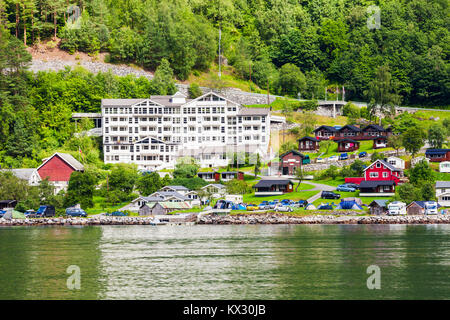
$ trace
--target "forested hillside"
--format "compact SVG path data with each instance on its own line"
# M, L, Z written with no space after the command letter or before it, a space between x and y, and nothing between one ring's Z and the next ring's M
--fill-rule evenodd
M92 54L107 50L111 62L132 62L154 71L163 58L167 59L177 78L184 80L195 70L205 71L218 56L219 25L222 31L222 53L240 77L252 80L260 87L279 94L295 96L300 92L303 98L323 98L326 85L345 86L347 99L365 100L372 80L381 66L392 75L392 87L402 98L403 105L448 105L449 93L449 4L447 0L388 0L380 1L358 0L77 0L0 0L0 21L12 34L28 46L55 37L61 38L60 47L72 53L78 50ZM369 5L379 5L382 28L368 28ZM75 20L77 10L70 8L71 4L79 6L81 17Z

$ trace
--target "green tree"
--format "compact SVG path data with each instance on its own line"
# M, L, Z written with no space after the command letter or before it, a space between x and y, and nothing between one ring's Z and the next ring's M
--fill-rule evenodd
M163 186L160 178L159 174L155 172L154 172L143 174L141 177L140 176L136 183L136 187L139 191L141 195L147 196L155 192L161 188Z
M194 83L191 83L188 89L190 99L194 99L202 95L203 93L200 88L198 84Z
M392 134L394 135L389 136L388 141L388 145L394 149L396 150L396 151L397 157L399 153L399 149L403 146L403 139L401 135L397 134Z
M394 114L395 110L395 106L399 104L401 99L399 95L395 93L396 87L397 85L393 79L388 66L381 66L377 68L375 77L370 84L369 89L365 92L369 102L368 107L370 117L375 117L378 111L385 114Z
M115 191L120 193L120 200L125 201L130 195L134 188L139 176L136 165L121 164L117 164L111 171L108 180L109 191Z
M277 84L278 92L283 95L287 95L293 97L297 97L298 93L301 93L306 90L306 79L304 75L298 67L293 64L289 63L282 66L280 70L280 73Z
M434 124L428 128L428 140L430 144L433 148L441 148L446 139L446 131L442 126L437 124Z
M418 191L416 187L413 184L409 183L403 183L405 184L398 185L396 188L396 193L395 197L398 201L399 200L408 204L412 202L417 200Z
M304 178L304 172L301 165L295 171L295 179L299 181L297 185L296 184L295 192L298 192L298 189Z
M174 179L181 178L195 178L197 175L198 171L200 167L196 162L195 159L188 157L184 158L182 158L178 159L174 169L173 174Z
M426 139L426 135L422 128L416 127L412 127L402 134L402 143L405 148L407 152L411 153L413 157L424 145L424 140Z
M151 82L151 88L150 90L152 94L163 95L171 95L175 93L176 89L175 82L173 78L173 72L167 59L162 59L160 64L156 70L154 77Z
M242 180L234 179L232 180L227 182L226 185L226 189L228 194L248 194L252 192L252 188L244 181Z
M75 171L71 175L66 195L64 202L65 206L73 206L79 204L83 209L94 207L93 196L95 188L96 182L95 176L89 172L80 172Z
M419 162L414 166L414 167L409 170L409 179L412 184L418 187L424 184L425 183L434 183L435 181L435 177L433 169L429 166L428 162L424 160L423 160Z
M422 198L422 201L435 201L436 199L436 195L433 183L425 183L421 186L420 190L420 194Z

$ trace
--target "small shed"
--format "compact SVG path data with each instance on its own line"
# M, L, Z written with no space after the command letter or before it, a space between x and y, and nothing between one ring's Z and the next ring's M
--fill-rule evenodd
M0 200L0 210L7 208L15 208L17 204L17 201L15 200Z
M299 146L298 150L301 151L305 151L309 152L310 151L315 151L319 150L319 144L320 140L315 137L312 137L306 136L298 140Z
M388 208L387 204L387 200L373 200L369 205L370 214L375 215L382 215L387 214Z
M191 208L189 204L186 202L156 202L152 203L148 203L142 206L139 210L139 215L143 216L150 215L166 215L174 211L181 210L186 210Z
M424 215L425 213L425 202L427 201L413 201L408 205L406 209L408 215ZM440 207L439 203L438 205L438 209Z

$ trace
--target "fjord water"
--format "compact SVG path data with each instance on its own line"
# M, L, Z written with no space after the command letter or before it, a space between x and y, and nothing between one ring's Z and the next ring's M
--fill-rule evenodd
M0 299L450 299L450 225L239 225L217 226L197 225L193 226L109 226L87 227L16 227L0 228ZM375 264L381 269L381 290L367 289L367 267ZM81 290L68 290L66 282L71 275L66 272L70 265L78 266L80 270Z

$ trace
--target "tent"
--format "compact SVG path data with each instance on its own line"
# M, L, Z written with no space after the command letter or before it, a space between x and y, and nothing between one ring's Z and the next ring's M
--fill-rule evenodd
M321 204L316 208L319 210L333 210L333 205L326 203L328 204Z
M363 210L363 208L355 201L341 201L341 203L335 208L338 210Z
M305 210L317 210L317 208L312 204L308 204L305 208Z
M14 210L12 210L12 218L15 219L24 219L27 217L24 214L24 213Z
M350 198L345 198L340 201L353 201L360 206L364 205L363 204L361 199L360 198L352 197L348 197Z

